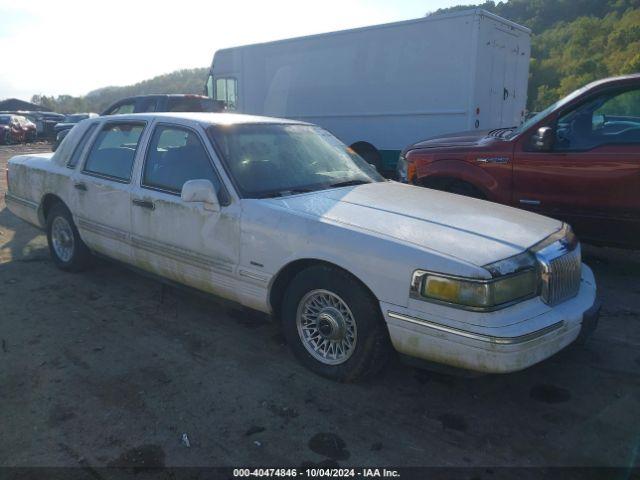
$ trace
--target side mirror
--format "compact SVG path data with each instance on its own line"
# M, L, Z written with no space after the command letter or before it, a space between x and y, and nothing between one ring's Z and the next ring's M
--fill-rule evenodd
M534 150L541 151L549 151L552 149L555 137L555 133L553 128L546 126L538 129L537 133L532 136L532 146Z
M181 196L182 201L189 203L198 202L203 202L205 210L214 211L220 211L220 205L213 185L210 180L202 179L186 181L182 187Z

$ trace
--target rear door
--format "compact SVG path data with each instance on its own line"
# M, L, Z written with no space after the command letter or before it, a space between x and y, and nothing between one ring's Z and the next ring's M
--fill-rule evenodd
M122 261L132 262L132 251L130 241L131 218L130 213L130 195L133 167L146 123L139 121L123 121L106 121L101 127L87 154L81 170L74 173L73 178L75 196L74 205L75 220L83 239L91 249Z
M522 81L522 69L527 67L520 57L528 56L528 36L518 30L507 30L506 26L497 23L490 34L489 46L491 54L491 74L490 78L491 90L491 104L489 124L486 128L495 128L517 126L520 122L526 91L521 91L520 85L526 85L526 80Z
M518 206L536 211L568 221L581 236L597 241L640 245L640 154L640 87L604 92L560 113L557 121L553 126L556 132L556 140L552 152L538 152L529 150L530 137L521 139L516 147L514 174L514 202Z

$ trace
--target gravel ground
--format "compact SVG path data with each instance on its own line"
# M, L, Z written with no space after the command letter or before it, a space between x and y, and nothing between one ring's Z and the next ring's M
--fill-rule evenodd
M181 466L339 465L536 466L639 466L637 455L640 428L640 252L585 247L586 262L594 268L604 306L600 326L586 347L572 346L539 365L515 374L466 378L416 369L395 362L377 380L357 385L336 384L309 373L293 360L276 325L269 318L190 292L167 287L114 264L103 262L84 274L65 274L52 266L43 234L16 218L6 209L2 196L0 203L0 466L113 466L133 464ZM48 145L0 147L0 170L10 156L27 151L48 151ZM6 189L4 174L0 175L0 192ZM180 441L185 432L191 447Z

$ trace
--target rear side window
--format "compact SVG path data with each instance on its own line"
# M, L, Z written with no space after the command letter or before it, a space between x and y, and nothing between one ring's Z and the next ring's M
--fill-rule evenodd
M96 122L87 129L78 143L75 148L66 166L70 168L75 168L83 152L88 141L97 127Z
M99 133L88 155L84 168L85 172L105 177L119 181L129 181L138 144L145 125L144 123L107 123Z
M158 126L155 130L150 143L144 168L142 184L146 187L165 191L176 194L180 193L185 182L189 180L204 179L210 180L214 186L216 192L220 192L220 181L215 173L205 148L197 134L193 131L175 126Z

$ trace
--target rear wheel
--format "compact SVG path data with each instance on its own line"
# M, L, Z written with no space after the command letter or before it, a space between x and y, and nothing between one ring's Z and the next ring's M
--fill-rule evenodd
M315 373L334 380L348 382L372 376L384 367L390 355L391 349L387 329L379 309L378 302L365 287L352 276L340 269L319 264L304 270L294 277L285 293L282 310L284 334L291 349L300 362Z
M57 267L65 271L76 272L86 269L90 265L92 257L91 253L80 237L69 210L62 203L58 203L51 208L47 216L47 238L50 252L53 260Z

